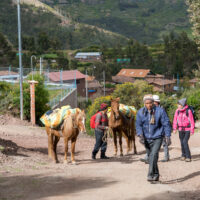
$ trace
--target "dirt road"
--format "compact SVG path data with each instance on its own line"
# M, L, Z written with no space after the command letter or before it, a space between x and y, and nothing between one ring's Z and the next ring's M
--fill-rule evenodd
M63 162L64 151L63 140L58 143L58 156L60 163L56 164L52 163L48 158L47 153L47 138L44 128L33 127L28 123L5 116L0 116L0 200L34 200L38 199L45 200L81 200L114 200L118 199L123 200L154 199L178 199L176 200L190 199L195 200L200 199L200 135L198 131L191 137L190 142L191 152L193 156L193 160L190 164L179 160L180 154L180 147L178 135L173 135L172 140L172 144L170 147L170 162L166 163L159 162L160 176L161 182L158 184L151 184L146 181L148 166L138 160L145 156L144 147L137 142L137 146L139 153L138 155L129 155L117 158L112 157L114 151L112 140L109 138L108 145L107 155L113 158L105 161L98 159L95 161L91 160L91 153L94 143L94 138L83 135L79 136L76 147L76 157L77 165L65 164ZM160 154L160 159L164 158L162 150Z

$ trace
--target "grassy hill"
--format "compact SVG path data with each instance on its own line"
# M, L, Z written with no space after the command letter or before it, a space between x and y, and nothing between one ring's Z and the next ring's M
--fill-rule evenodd
M185 31L190 34L191 31L189 21L187 15L187 7L184 0L42 0L46 3L53 7L58 7L67 13L66 14L72 18L76 21L93 25L121 34L127 37L131 37L143 42L151 43L160 42L163 34L167 33L173 30L178 32Z
M59 38L62 44L62 49L76 49L96 44L98 45L101 44L113 45L118 42L126 43L127 38L116 33L114 33L82 23L78 23L56 11L55 9L40 3L39 1L23 0L21 8L21 13L22 35L25 36L37 36L41 32L46 32L50 37L55 38L53 37ZM14 44L16 43L17 35L17 8L15 3L11 0L0 0L0 31L7 36L10 41Z
M46 32L50 37L54 38L56 37L60 39L63 49L76 49L92 45L102 45L113 46L118 43L125 44L128 38L133 38L141 42L145 42L149 44L158 43L162 42L162 35L167 33L173 30L178 32L185 31L190 35L191 31L187 15L187 7L183 0L101 0L30 0L20 0L23 4L21 7L22 31L22 35L27 36L37 36L39 32ZM14 0L0 0L0 32L6 35L11 42L15 44L17 37L17 9Z

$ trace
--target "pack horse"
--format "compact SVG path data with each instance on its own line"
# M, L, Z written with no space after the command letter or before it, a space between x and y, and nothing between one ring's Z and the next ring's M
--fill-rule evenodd
M115 98L117 99L111 99L111 106L109 120L109 129L110 127L113 133L113 137L114 141L115 151L114 155L116 156L117 154L117 133L119 137L120 152L120 156L123 156L122 141L122 136L124 136L126 140L127 144L127 155L131 150L133 144L133 148L134 154L137 154L136 146L135 141L135 137L136 133L135 128L135 117L133 114L128 117L121 112L120 109L119 98Z
M86 116L84 111L83 111L78 108L76 108L75 112L67 112L71 114L69 114L65 117L62 125L59 131L59 129L52 128L48 126L45 126L48 137L48 156L53 159L54 163L58 163L57 152L56 152L58 141L59 143L60 137L64 137L64 146L65 144L64 153L64 163L68 163L67 155L68 151L68 143L71 139L71 160L72 164L76 164L74 156L75 150L75 146L77 138L79 134L79 132L81 132L85 133L86 131L85 124L85 120ZM72 111L75 109L71 109L68 111Z

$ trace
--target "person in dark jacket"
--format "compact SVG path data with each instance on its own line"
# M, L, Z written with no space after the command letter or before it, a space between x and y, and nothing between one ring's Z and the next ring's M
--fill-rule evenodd
M95 131L96 143L93 150L92 155L92 159L96 159L96 155L101 147L101 153L100 158L103 159L110 159L105 155L107 147L107 142L105 141L103 141L104 132L108 129L108 120L107 113L108 105L104 103L102 103L100 107L100 111L99 112L96 116L95 123Z
M163 138L162 147L163 145L164 155L164 159L160 161L163 162L168 162L169 160L169 149L167 143L166 145L166 140L167 139ZM153 95L154 105L160 107L164 109L160 104L160 99L158 95ZM147 165L149 162L149 155L146 153L145 157L140 159L140 161L145 162Z
M149 155L149 169L147 179L149 181L159 181L159 176L158 163L157 165L159 155L159 151L162 144L163 138L164 137L165 137L167 146L168 145L170 145L171 128L169 119L165 111L165 110L160 107L154 105L154 102L153 97L150 93L149 95L145 95L143 99L144 103L145 106L138 111L136 119L136 131L141 143L144 144L148 155Z

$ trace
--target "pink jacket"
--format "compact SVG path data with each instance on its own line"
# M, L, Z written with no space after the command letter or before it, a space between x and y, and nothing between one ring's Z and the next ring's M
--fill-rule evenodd
M194 133L194 129L195 125L193 115L191 110L189 108L188 111L188 117L186 114L186 110L188 107L188 105L187 105L182 109L177 109L174 116L173 125L173 130L177 130L177 127L179 131L183 130L185 131L189 131L193 134ZM179 115L178 113L179 110Z

